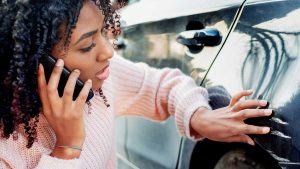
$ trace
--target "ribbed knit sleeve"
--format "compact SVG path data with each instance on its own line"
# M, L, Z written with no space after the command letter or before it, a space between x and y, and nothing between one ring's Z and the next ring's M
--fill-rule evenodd
M82 168L81 163L81 159L73 159L69 160L59 159L48 155L52 152L53 146L55 143L55 135L47 124L43 115L40 116L40 121L37 127L37 137L38 141L33 144L31 148L28 149L26 146L27 142L27 139L22 131L17 134L17 140L15 140L11 137L7 139L0 139L0 169L61 169L77 169Z
M80 169L81 167L80 159L74 159L66 160L53 157L49 156L50 155L43 154L38 164L35 168L36 169L69 169L67 168L74 169Z
M192 138L190 135L190 119L193 113L200 107L205 107L210 109L208 102L208 95L207 90L196 85L193 79L183 74L180 70L167 68L159 69L152 68L143 63L133 63L118 56L116 56L111 61L111 74L113 78L112 83L113 87L113 91L115 95L115 111L117 115L137 115L149 118L153 120L162 121L166 119L171 115L175 116L176 124L180 134Z
M14 150L9 147L7 148L4 149L6 150L1 150L0 159L0 168L3 169L20 169L25 168L24 162L19 154Z

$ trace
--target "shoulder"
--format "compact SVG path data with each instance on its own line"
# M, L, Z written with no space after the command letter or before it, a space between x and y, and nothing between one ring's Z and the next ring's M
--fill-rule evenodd
M25 168L23 159L21 155L21 152L25 151L21 148L21 143L26 141L22 138L21 138L17 140L13 140L11 136L10 138L7 139L3 138L0 139L0 161L1 165L0 166L3 165L8 166L12 168Z
M37 127L37 139L34 143L32 147L28 149L26 146L27 144L27 140L26 136L21 132L16 133L17 139L13 139L13 136L7 139L3 138L0 139L0 159L2 163L4 163L12 168L32 168L37 165L38 162L42 155L43 154L49 154L51 151L51 147L53 146L55 137L52 135L52 131L44 117L45 116L40 115L40 121Z

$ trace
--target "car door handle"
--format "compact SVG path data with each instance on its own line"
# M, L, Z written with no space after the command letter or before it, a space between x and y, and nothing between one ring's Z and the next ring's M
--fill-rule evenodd
M177 35L176 41L179 43L184 45L188 47L194 46L203 46L201 47L208 46L216 46L220 44L222 40L222 36L220 32L217 29L213 28L204 28L206 29L194 30L190 30L182 32Z

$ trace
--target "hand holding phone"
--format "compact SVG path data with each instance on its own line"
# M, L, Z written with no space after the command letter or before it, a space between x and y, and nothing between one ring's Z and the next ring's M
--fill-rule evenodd
M41 60L41 62L44 67L45 75L47 83L48 83L49 80L52 72L55 65L56 61L53 56L48 56ZM60 97L63 95L64 89L70 75L70 72L65 66L62 71L62 72L58 86L58 92ZM76 84L73 95L73 100L77 100L76 99L78 96L83 87L83 83L84 84L79 78L76 83ZM93 91L90 88L86 102L88 102L94 95Z
M93 81L89 80L85 82L82 89L79 94L77 99L73 102L73 92L75 88L77 80L80 74L80 70L74 70L71 72L66 84L62 86L66 86L64 90L60 90L62 96L59 96L58 89L59 82L62 81L63 64L64 66L63 60L58 60L52 68L48 70L47 76L51 75L47 82L45 75L46 73L46 69L41 65L50 66L44 59L43 64L39 65L37 83L38 81L38 91L42 105L42 109L41 114L44 115L49 125L53 130L55 134L56 138L56 145L73 146L79 147L83 145L86 135L85 133L84 114L84 108L86 104L86 99L90 90L92 87L92 82ZM80 151L76 151L66 154L60 150L62 148L56 147L51 151L51 156L58 157L69 158L78 158L80 155Z

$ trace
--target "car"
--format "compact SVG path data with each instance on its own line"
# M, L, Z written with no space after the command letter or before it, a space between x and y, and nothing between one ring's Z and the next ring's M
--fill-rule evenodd
M244 169L274 169L278 168L291 169L300 168L300 36L300 0L203 0L199 1L191 0L141 0L120 9L123 32L117 43L118 48L117 52L124 57L135 62L145 62L157 68L168 67L177 68L194 79L197 84L208 89L211 107L214 109L228 105L231 96L242 90L253 89L254 93L245 99L264 99L269 101L268 107L274 110L273 116L269 118L254 118L244 121L250 124L271 127L271 132L266 135L251 135L257 145L253 146L241 143L226 143L216 142L206 139L202 141L193 141L179 135L176 130L173 117L159 123L139 117L122 117L117 119L117 126L116 130L118 167L124 169L131 168L154 169L193 169L197 168L210 169L235 168Z

